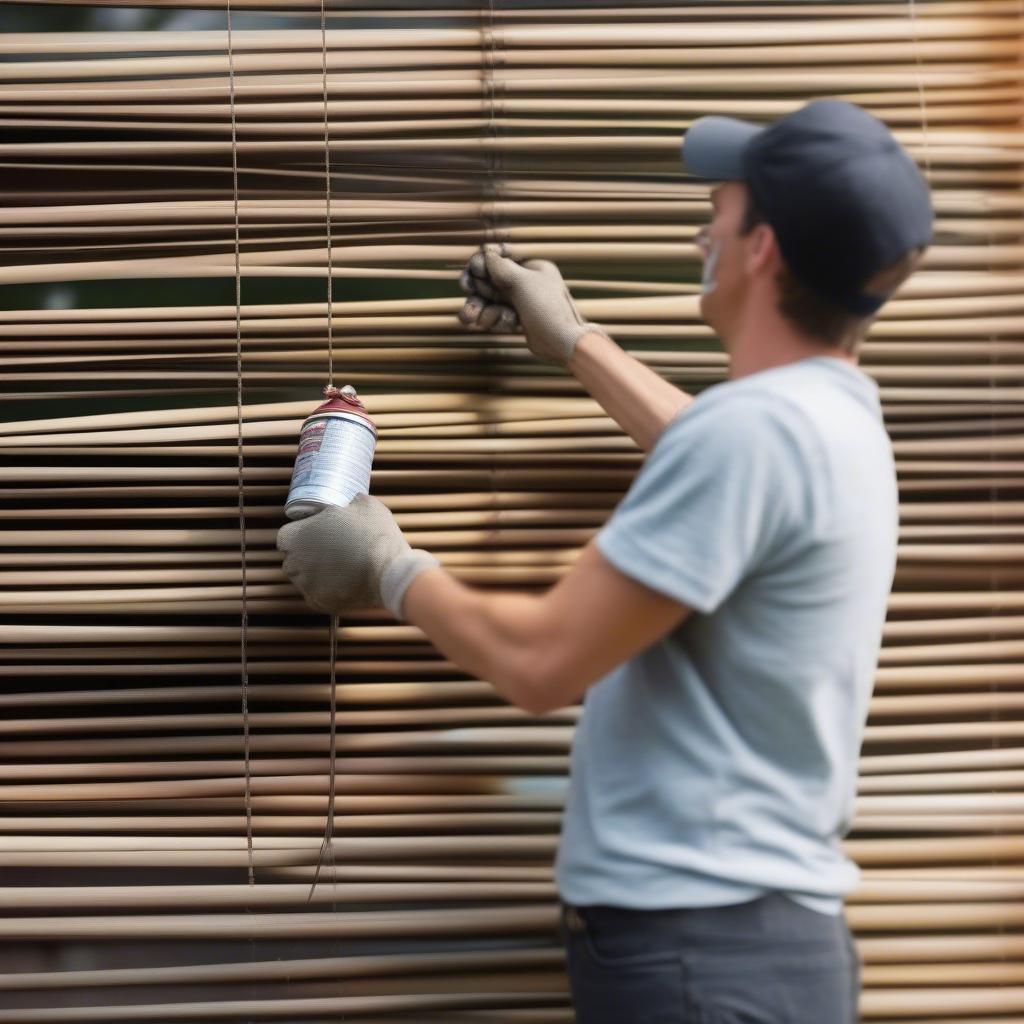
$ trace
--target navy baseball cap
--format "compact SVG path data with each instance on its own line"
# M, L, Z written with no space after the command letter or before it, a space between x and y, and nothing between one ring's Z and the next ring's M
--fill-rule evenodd
M787 266L807 287L850 312L864 316L875 313L888 298L863 293L863 287L872 277L915 248L931 243L933 218L929 188L914 160L906 153L883 122L853 103L832 99L818 99L766 126L720 116L699 117L684 135L681 158L686 171L703 178L746 181L763 216L773 228Z

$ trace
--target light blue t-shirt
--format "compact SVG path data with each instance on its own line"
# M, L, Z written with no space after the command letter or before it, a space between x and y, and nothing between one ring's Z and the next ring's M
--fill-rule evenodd
M726 905L781 891L811 909L835 915L860 875L840 847L853 815L858 759L897 555L898 496L892 447L883 425L877 385L853 365L822 355L770 369L708 389L666 428L596 542L606 559L622 572L694 609L687 622L589 688L573 743L571 777L556 870L557 887L565 902L649 909Z

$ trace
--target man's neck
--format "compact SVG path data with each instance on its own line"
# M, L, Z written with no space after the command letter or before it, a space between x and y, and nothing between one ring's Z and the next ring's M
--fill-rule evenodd
M857 357L837 347L789 333L780 333L772 336L759 338L749 337L736 343L726 345L729 356L729 380L735 380L759 372L814 357L834 358L855 367L859 364Z

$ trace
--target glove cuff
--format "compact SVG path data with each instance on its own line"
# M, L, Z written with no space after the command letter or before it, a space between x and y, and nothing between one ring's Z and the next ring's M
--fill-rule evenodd
M380 592L383 605L397 618L401 619L401 606L406 590L416 576L424 570L440 566L438 559L424 549L410 549L408 553L392 561L385 570L380 579Z
M599 324L591 322L582 322L571 330L563 339L565 346L565 358L562 365L567 367L574 353L577 343L582 336L589 333L595 333L611 340L608 334Z

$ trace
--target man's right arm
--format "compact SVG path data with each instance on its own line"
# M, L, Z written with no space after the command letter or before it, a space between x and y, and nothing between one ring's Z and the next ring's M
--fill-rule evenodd
M684 392L623 350L607 336L592 330L579 338L567 365L568 369L607 413L633 440L643 451L649 451L667 425L693 402L693 397Z
M650 450L668 423L687 407L693 399L621 349L598 325L584 321L556 265L546 260L532 260L522 264L503 254L497 245L489 244L471 258L459 282L468 297L459 318L466 324L489 330L512 330L521 323L529 349L540 358L563 367L575 375L589 393L644 452Z

